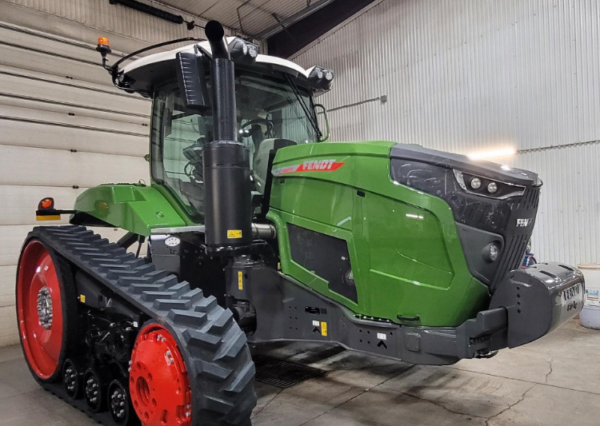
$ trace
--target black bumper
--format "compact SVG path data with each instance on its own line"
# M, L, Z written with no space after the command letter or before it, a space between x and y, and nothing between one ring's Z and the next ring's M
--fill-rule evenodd
M556 263L540 264L529 268L510 271L500 283L492 298L490 307L458 327L405 326L387 320L368 317L357 314L301 284L263 265L256 267L250 263L237 265L228 271L228 293L239 299L252 301L258 319L256 331L247 338L252 343L283 341L307 341L337 344L353 350L401 360L409 363L437 365L453 364L461 359L490 357L499 349L527 344L547 334L580 312L583 305L585 290L583 276L577 269ZM242 289L237 285L239 271L247 278ZM260 318L271 318L262 322Z
M493 296L488 310L479 312L476 318L467 321L457 328L402 327L406 348L419 347L420 351L412 351L412 356L404 356L404 360L417 363L436 363L436 357L441 364L444 360L484 357L489 357L502 348L512 348L532 342L544 336L578 314L583 309L585 290L583 274L575 268L557 263L544 263L525 269L512 270L499 285Z
M529 343L543 336L578 314L583 309L585 290L585 285L583 274L575 268L557 263L547 263L532 266L528 268L511 271L493 295L490 308L506 308L508 322L506 336L506 346L511 348Z

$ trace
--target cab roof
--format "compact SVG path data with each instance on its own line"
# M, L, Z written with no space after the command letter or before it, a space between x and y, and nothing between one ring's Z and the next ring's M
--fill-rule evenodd
M133 61L123 67L120 73L121 78L128 80L128 89L150 95L153 91L154 86L175 78L174 61L178 52L195 53L197 45L207 52L211 52L209 41L204 41L163 52L155 53ZM243 66L260 71L271 72L275 71L287 73L296 78L297 82L315 91L319 91L318 87L310 84L308 78L314 67L305 69L291 61L273 56L259 54L254 64ZM236 37L227 37L227 44L231 43Z

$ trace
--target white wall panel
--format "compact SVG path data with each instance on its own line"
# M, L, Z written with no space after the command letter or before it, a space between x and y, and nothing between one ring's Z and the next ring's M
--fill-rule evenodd
M0 71L0 85L3 89L0 93L0 103L7 105L12 105L20 99L23 106L28 102L37 102L35 109L60 111L76 109L76 115L104 118L109 114L112 121L121 121L137 123L147 123L149 116L149 102L140 97L134 98L130 96L118 96L115 92L105 91L99 91L97 87L90 87L61 84L65 81L49 81L46 74L45 79L36 79L20 70L13 68L2 67ZM108 108L109 104L113 108Z
M0 347L18 343L18 330L17 326L15 306L0 307Z
M15 286L14 288L16 273L16 264L11 266L0 266L0 308L7 307L15 305Z
M12 102L8 101L6 106L0 103L0 116L3 120L21 122L38 122L44 125L51 125L96 131L110 132L144 138L147 142L148 138L148 122L134 124L134 123L112 120L101 119L78 115L72 112L67 108L60 108L56 111L50 111L46 108L46 104L43 101L39 106L34 103L26 103L27 107L22 107L23 102Z
M142 179L149 183L149 164L142 157L132 157L121 155L115 155L81 152L73 153L68 151L0 145L0 184L15 185L56 186L68 186L91 187L104 183L137 182Z
M296 56L295 61L306 67L317 64L333 68L337 72L333 90L318 99L329 108L336 108L388 95L388 103L377 101L332 111L330 115L333 140L389 140L420 144L432 148L463 153L506 147L522 150L564 145L600 139L600 3L595 0L474 0L452 1L424 0L383 0L324 37ZM533 246L541 259L577 263L600 262L600 254L594 245L600 232L599 195L600 177L591 158L599 159L600 144L519 154L514 161L519 165L539 172L545 183Z
M53 56L49 53L42 53L30 51L26 51L17 47L4 45L0 44L0 64L19 68L27 70L37 71L42 69L48 74L54 75L82 81L87 81L107 85L111 85L110 77L107 72L99 66L86 63Z
M140 133L148 132L149 117L140 115L117 113L101 107L83 107L73 104L60 101L48 100L37 97L35 98L29 98L23 95L4 94L0 93L0 108L8 107L11 112L13 108L20 109L35 110L37 114L42 114L43 118L47 112L61 114L56 116L61 118L58 122L63 122L69 124L76 124L75 117L98 119L98 121L88 121L93 128L101 125L110 123L110 128L130 133ZM10 114L2 114L6 117L10 117ZM128 126L135 123L135 127Z
M574 264L596 262L600 261L600 228L599 224L600 210L600 179L597 166L600 162L600 143L574 147L568 147L521 154L515 157L513 162L515 166L538 171L544 182L536 227L533 236L533 249L538 259L556 259Z
M83 43L70 42L72 43L57 43L55 39L45 37L32 33L21 31L15 31L15 27L0 22L0 44L15 46L25 48L24 53L28 51L36 51L47 54L93 64L101 64L99 53ZM110 55L109 58L114 58L114 55Z
M94 92L100 94L104 93L118 96L120 102L126 102L131 101L144 111L147 111L145 107L141 107L140 105L149 103L150 101L137 95L127 93L111 85L102 84L85 81L75 81L63 76L56 76L42 72L42 70L35 71L6 66L0 64L0 74L5 75L15 76L23 79L23 84L35 84L31 82L38 81L44 83L48 83L62 87L67 96L71 88L80 89ZM124 97L128 101L123 101Z
M101 127L87 127L83 126L77 127L61 126L49 121L41 120L37 122L17 121L0 116L0 125L3 129L0 133L0 144L19 146L69 150L74 149L78 151L123 155L142 157L149 152L149 144L147 137L107 131L103 131ZM45 113L49 115L53 113Z

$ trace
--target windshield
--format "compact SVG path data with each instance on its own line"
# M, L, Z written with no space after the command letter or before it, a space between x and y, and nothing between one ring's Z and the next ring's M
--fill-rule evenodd
M309 92L296 86L291 80L279 80L248 74L236 74L236 93L238 140L246 145L250 152L250 165L255 192L263 194L266 180L269 154L277 139L287 140L287 144L295 144L316 142L320 138L314 106ZM171 191L194 221L203 223L204 211L204 195L202 163L202 153L204 144L213 140L212 112L208 110L204 113L187 110L180 96L177 82L162 87L155 93L153 107L151 144L152 154L152 175L155 181L162 184Z

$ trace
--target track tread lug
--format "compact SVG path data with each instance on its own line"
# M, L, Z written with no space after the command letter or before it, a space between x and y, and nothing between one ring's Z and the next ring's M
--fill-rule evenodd
M212 320L212 325L209 332L216 334L222 334L222 331L226 329L229 324L233 321L233 314L230 309L226 309L219 313L217 318Z
M207 397L207 406L210 410L224 414L226 414L231 411L232 407L231 403L222 399L214 397Z
M156 282L156 283L160 283L166 285L164 286L170 287L178 282L178 280L176 276L171 274L163 278L158 279Z
M214 358L216 360L224 359L225 358L232 359L236 358L247 342L244 334L240 329L235 338L231 338L220 347Z
M162 270L155 269L145 274L144 274L143 278L146 278L154 280L155 282L170 275L170 273L166 271Z
M256 371L254 363L249 363L244 366L243 370L235 372L237 373L234 379L228 386L224 388L224 391L229 392L240 392L251 382L255 375Z
M147 301L154 301L160 299L168 299L174 296L176 294L172 292L162 291L144 291L141 296L142 300Z
M203 298L203 292L199 288L195 288L182 295L182 298L189 299L192 303L196 303L197 302Z
M189 345L194 346L200 348L210 348L208 349L216 348L221 340L220 337L211 335L197 330L186 329L183 333Z
M140 266L143 266L146 262L143 260L145 259L137 258L135 259L123 262L124 265L126 265L131 268L136 268Z
M143 284L137 283L135 284L131 284L131 289L130 291L135 294L140 294L146 291L155 292L161 292L165 290L165 286L162 284Z
M213 296L209 296L202 300L195 306L195 310L199 312L208 312L213 309L217 305L217 301L215 297Z
M220 366L214 363L203 361L196 361L196 370L199 376L208 377L214 378L218 380L226 380L231 374L232 370Z
M122 276L118 279L121 284L125 285L140 284L144 284L157 283L157 282L151 279L146 277L133 275L134 276Z
M168 288L168 291L172 291L173 292L179 297L184 294L188 292L191 288L188 282L187 281L183 281L181 282L176 284Z
M176 309L172 309L168 314L168 318L175 322L175 323L190 326L198 327L202 325L206 322L207 318L207 314L192 311Z
M190 301L185 300L171 299L155 299L153 305L156 309L160 310L183 309L187 309L191 305Z

